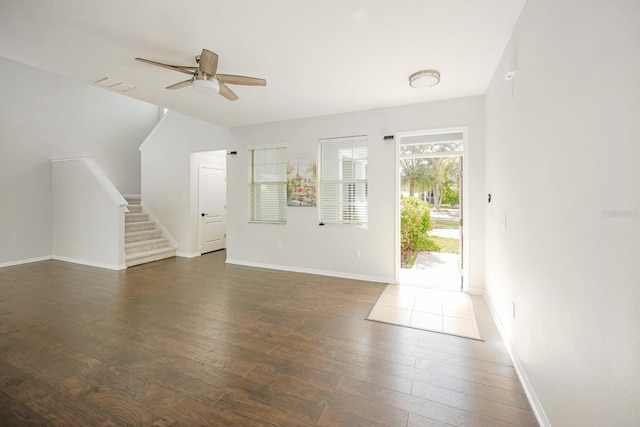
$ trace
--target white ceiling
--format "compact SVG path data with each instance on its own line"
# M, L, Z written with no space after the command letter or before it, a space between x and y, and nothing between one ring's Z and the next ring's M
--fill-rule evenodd
M42 69L88 83L106 76L138 86L126 95L182 112L225 126L235 126L417 103L484 94L524 4L525 0L176 0L0 0L0 55ZM164 90L166 86L187 79L188 75L134 61L137 56L169 64L192 65L203 47L220 54L218 72L266 78L267 87L230 86L241 98L233 103L220 96L208 97L189 87L174 91ZM438 69L442 76L440 85L429 89L411 89L408 84L408 75L423 69Z

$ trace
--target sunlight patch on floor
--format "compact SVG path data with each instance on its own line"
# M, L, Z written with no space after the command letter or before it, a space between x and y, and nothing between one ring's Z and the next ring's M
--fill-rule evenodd
M467 294L460 292L452 292L399 285L388 285L380 297L367 319L375 321L464 337L478 340L482 340L479 331L471 298Z

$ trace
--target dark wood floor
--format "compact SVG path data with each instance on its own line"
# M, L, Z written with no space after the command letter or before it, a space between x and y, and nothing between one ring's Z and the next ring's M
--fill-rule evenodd
M192 259L173 258L116 272L55 261L48 261L0 269L0 425L186 425L261 425L430 426L453 425L480 426L538 426L482 300L474 297L480 328L486 343L364 320L384 288L382 284L226 265L223 251Z

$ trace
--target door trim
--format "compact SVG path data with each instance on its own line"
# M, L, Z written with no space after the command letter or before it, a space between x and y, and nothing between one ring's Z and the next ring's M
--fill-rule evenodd
M415 131L396 132L394 136L395 146L395 164L394 219L394 283L399 285L401 252L400 247L400 201L401 189L400 146L402 138L423 135L430 135L460 132L463 134L463 149L461 155L465 168L463 175L462 202L462 216L463 220L462 233L464 240L461 257L462 263L461 269L463 278L462 287L462 292L469 292L469 240L469 175L468 170L469 163L468 126L457 126L459 127L440 128Z
M208 165L219 169L223 169L228 173L227 158L227 150L223 148L203 151L195 151L190 153L190 189L187 202L186 197L182 199L182 203L188 203L190 208L189 223L188 234L183 238L188 239L188 245L186 246L191 252L178 252L178 256L189 257L187 258L201 256L200 247L200 217L199 194L199 165L202 164Z
M225 188L226 186L226 169L221 168L217 166L205 164L202 163L198 165L198 212L199 216L198 227L198 245L199 253L202 255L210 252L202 252L202 247L203 243L202 239L203 227L202 221L200 218L201 212L204 210L202 206L201 192L202 188L201 189L202 170L205 169L214 170L223 172L223 178L225 182ZM215 251L219 250L226 249L226 202L227 204L226 196L226 188L225 191L225 196L223 213L222 214L225 231L223 239L223 248L214 250Z

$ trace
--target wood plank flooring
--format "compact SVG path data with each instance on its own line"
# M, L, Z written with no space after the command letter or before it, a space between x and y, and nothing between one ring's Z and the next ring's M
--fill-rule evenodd
M55 261L48 261L0 269L0 425L130 425L151 426L195 425L365 426L538 426L482 299L473 297L483 342L364 320L384 288L384 284L226 265L223 250L193 259L173 258L116 272Z

